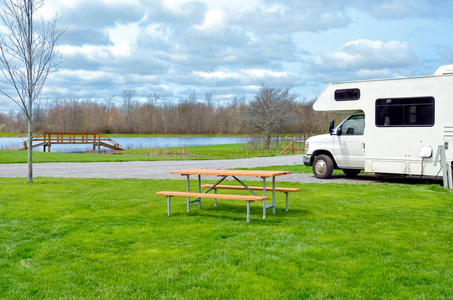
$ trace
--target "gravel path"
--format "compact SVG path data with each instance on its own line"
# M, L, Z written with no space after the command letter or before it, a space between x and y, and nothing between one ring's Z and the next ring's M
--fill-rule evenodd
M283 165L291 165L302 164L302 155L289 156L266 157L243 159L219 160L177 161L163 161L111 162L89 163L44 163L34 164L34 177L56 177L79 178L130 178L153 179L181 179L181 175L169 173L174 170L197 168L214 168L218 169L235 168L250 168L262 166ZM305 183L314 182L338 182L361 183L369 183L370 179L360 178L368 176L360 176L354 180L348 179L343 176L338 176L329 180L321 180L317 179L311 174L291 174L278 179L280 180ZM27 177L27 164L0 164L0 177Z
M55 177L78 178L129 178L152 179L181 179L181 175L175 174L170 174L170 171L175 170L198 168L212 168L216 169L239 168L251 168L263 166L284 165L295 165L302 164L302 155L266 157L243 159L218 160L176 161L153 161L119 162L79 163L39 163L34 164L34 177ZM315 178L313 174L291 174L277 178L278 181L283 181L305 183L338 183L365 184L383 182L392 182L413 183L413 180L409 181L406 179L382 179L378 178L374 175L360 175L353 179L347 178L343 175L337 175L330 179L326 180L322 180ZM27 164L0 164L0 177L27 177ZM208 179L210 177L202 177Z

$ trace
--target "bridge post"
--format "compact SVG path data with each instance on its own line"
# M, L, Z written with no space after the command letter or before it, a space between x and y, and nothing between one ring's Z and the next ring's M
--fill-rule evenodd
M98 154L102 153L101 152L100 148L101 150L100 145L100 133L97 134L98 140Z
M52 151L51 150L51 133L49 133L47 137L48 141L47 142L48 152Z

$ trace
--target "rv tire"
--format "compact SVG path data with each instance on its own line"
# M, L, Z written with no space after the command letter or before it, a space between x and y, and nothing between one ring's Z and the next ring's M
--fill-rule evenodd
M353 177L357 176L360 172L362 170L358 169L343 169L344 174L348 177Z
M319 155L315 157L312 168L313 172L313 173L317 178L322 179L327 179L331 177L333 172L334 166L333 160L328 156L326 155Z

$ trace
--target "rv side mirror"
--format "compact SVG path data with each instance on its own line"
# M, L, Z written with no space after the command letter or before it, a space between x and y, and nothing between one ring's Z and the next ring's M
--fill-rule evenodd
M332 135L333 135L334 127L334 121L331 121L329 125L329 134Z

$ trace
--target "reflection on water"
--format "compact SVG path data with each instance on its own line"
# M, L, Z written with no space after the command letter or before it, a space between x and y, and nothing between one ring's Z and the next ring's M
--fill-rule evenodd
M126 137L124 138L113 138L114 141L118 142L123 149L155 148L170 147L198 146L205 145L231 144L244 142L244 138L232 137ZM52 145L51 150L53 152L78 153L88 152L93 150L93 145ZM0 150L17 150L23 148L23 143L27 138L0 138ZM34 151L43 151L43 147L36 147ZM101 150L110 150L108 149L103 149L101 146Z

